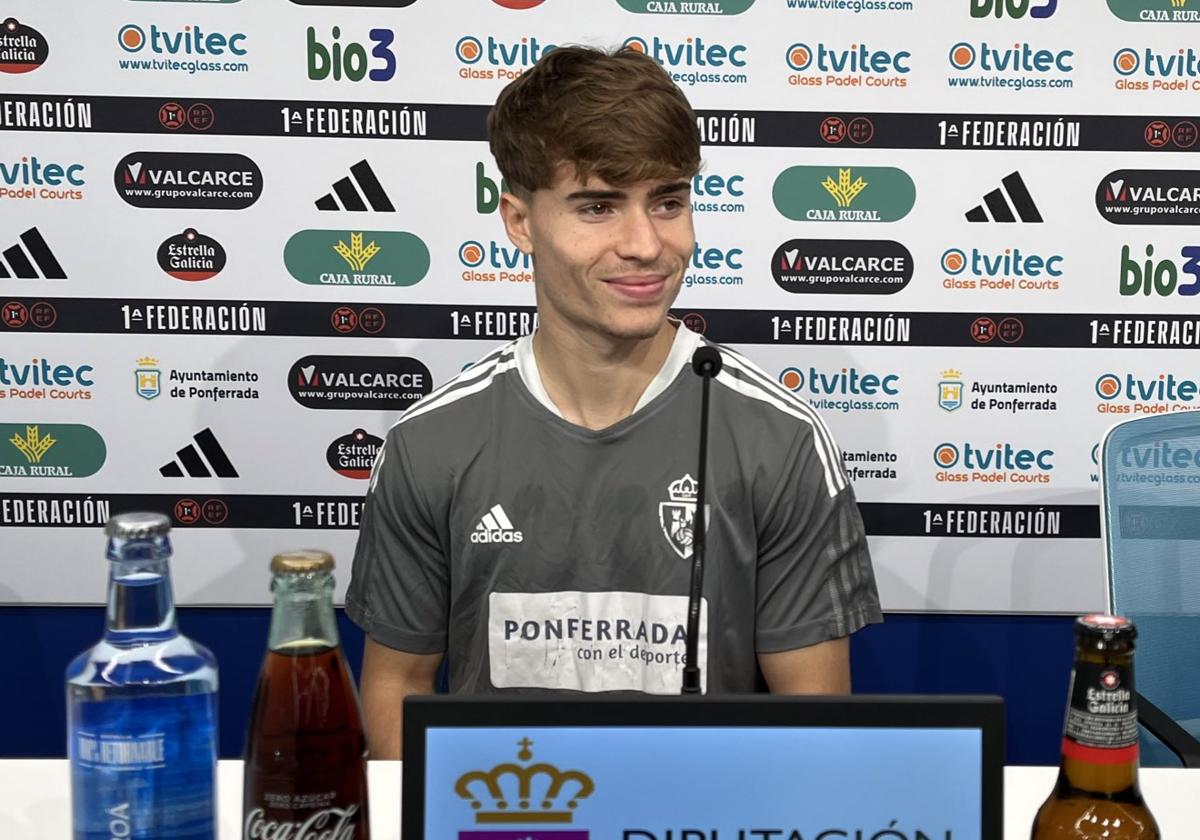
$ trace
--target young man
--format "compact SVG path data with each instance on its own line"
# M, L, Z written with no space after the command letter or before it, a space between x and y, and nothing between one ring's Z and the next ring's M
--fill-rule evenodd
M533 258L539 325L535 334L498 349L412 408L392 427L374 469L346 602L348 615L368 633L361 686L372 756L399 758L402 697L433 691L435 670L446 654L451 692L568 690L679 693L690 577L701 384L689 361L704 339L666 318L694 249L689 186L700 165L699 133L687 99L653 60L637 52L561 47L503 90L488 120L491 149L512 191L502 195L501 214L511 242ZM722 347L723 369L714 381L711 403L707 547L699 663L707 693L753 692L760 669L773 692L847 692L850 688L847 635L881 616L862 523L836 447L816 412L738 354Z

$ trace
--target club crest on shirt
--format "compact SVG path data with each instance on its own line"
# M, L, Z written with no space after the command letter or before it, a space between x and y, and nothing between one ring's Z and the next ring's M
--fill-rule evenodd
M689 474L669 484L668 489L670 500L659 502L659 520L662 531L669 544L682 559L691 558L693 551L694 529L698 484Z

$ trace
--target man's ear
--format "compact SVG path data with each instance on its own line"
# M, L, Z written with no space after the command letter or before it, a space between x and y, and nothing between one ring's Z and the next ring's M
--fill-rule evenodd
M524 198L510 192L503 192L500 197L499 211L510 241L523 253L527 255L532 254L533 248L529 225L529 212L532 195Z

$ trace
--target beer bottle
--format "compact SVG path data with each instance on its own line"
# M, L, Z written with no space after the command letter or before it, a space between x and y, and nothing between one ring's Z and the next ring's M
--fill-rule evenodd
M1160 840L1159 828L1143 799L1138 782L1138 729L1132 661L1136 630L1133 623L1124 617L1105 615L1085 615L1075 621L1076 653L1064 729L1060 770L1056 786L1035 817L1031 840L1092 840Z
M253 702L244 755L243 839L288 838L295 840L369 840L365 739L357 692L340 646L332 601L334 560L327 552L299 551L280 554L271 560L273 604L268 647Z

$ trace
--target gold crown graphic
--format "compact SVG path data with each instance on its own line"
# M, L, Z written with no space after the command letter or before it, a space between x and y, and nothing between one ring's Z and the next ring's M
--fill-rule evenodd
M690 475L685 475L684 477L670 484L668 489L671 500L677 502L695 502L698 494L698 482L692 479Z
M951 368L940 372L943 379L958 379L963 376L962 372L956 369Z
M152 367L157 365L159 360L155 358L146 356L138 359L137 363L139 367Z
M475 822L483 824L533 823L544 824L558 824L571 823L579 800L586 798L594 792L594 783L589 776L577 770L563 771L548 763L540 763L523 766L509 761L497 765L488 771L476 770L465 773L455 783L455 792L462 798L468 800L475 811ZM517 807L512 809L500 781L506 777L516 779ZM519 744L518 760L528 762L534 757L530 749L532 742L526 737ZM532 807L535 803L532 795L535 777L539 779L538 791L545 787L537 808ZM558 802L567 786L574 787L573 795L565 803L565 807ZM491 800L491 809L486 809L474 790L479 789Z

